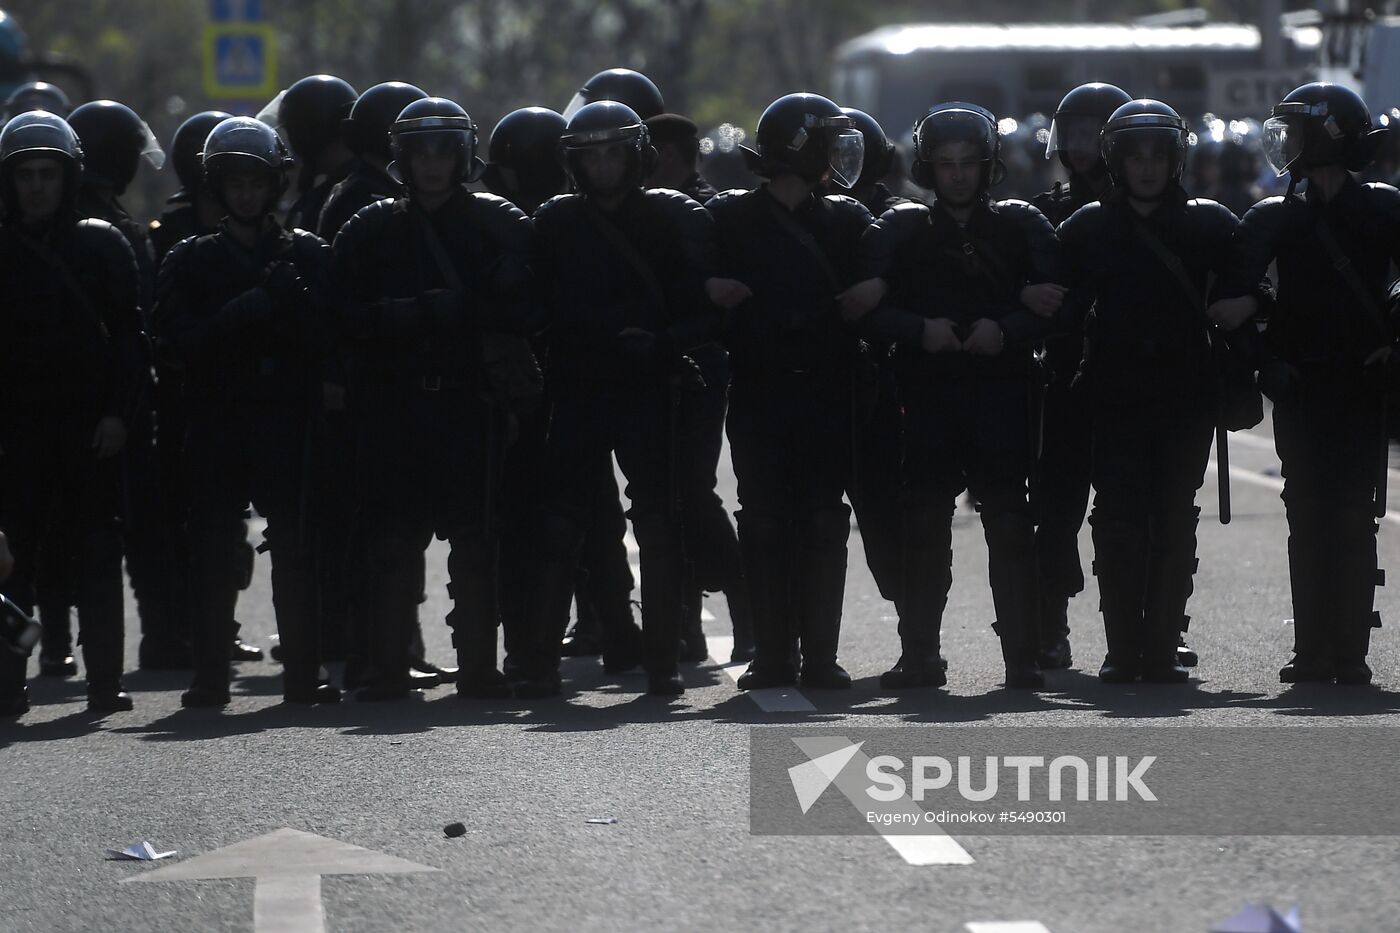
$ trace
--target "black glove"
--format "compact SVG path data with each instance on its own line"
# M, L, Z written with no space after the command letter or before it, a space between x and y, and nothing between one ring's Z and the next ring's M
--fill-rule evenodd
M270 264L267 269L263 285L279 304L291 307L302 306L307 299L308 288L306 282L294 264L284 261L277 261Z
M1296 400L1301 390L1301 375L1297 369L1281 360L1275 359L1264 363L1259 370L1258 383L1261 392L1277 405L1286 405Z

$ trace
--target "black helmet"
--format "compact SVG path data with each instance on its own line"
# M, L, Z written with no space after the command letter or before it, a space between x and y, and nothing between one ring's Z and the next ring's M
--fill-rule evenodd
M852 108L841 108L843 113L852 119L857 130L862 134L864 150L862 167L859 179L853 187L872 185L890 172L896 149L888 139L883 129L875 119L863 111Z
M385 82L372 87L359 96L342 124L342 134L348 148L357 155L377 155L386 160L391 159L390 144L388 136L390 127L408 104L428 97L427 93L415 86L401 82Z
M274 126L282 134L295 157L307 166L313 165L317 157L326 147L340 138L341 123L349 114L359 95L349 83L335 76L319 74L301 78L283 91L258 114L258 118Z
M0 134L0 196L10 214L14 212L15 198L13 172L18 165L32 158L47 157L58 159L65 169L65 199L71 204L77 197L77 181L82 169L84 154L77 136L69 125L61 117L44 111L30 111L18 115L7 122Z
M629 107L619 102L605 100L585 105L569 120L560 141L566 169L575 185L581 192L590 193L589 181L579 169L578 156L581 151L590 147L617 144L629 146L632 155L628 174L623 183L624 188L639 187L654 165L656 153L650 142L649 132L639 115Z
M939 146L952 142L966 142L975 146L975 159L985 163L982 175L983 192L1005 179L1005 167L1000 157L1000 139L997 117L981 105L958 101L951 101L935 105L915 125L913 132L913 154L910 170L911 178L919 187L935 190L934 155Z
M1122 185L1123 157L1132 146L1148 143L1164 148L1170 160L1170 175L1173 181L1179 183L1183 171L1190 133L1187 124L1173 108L1159 101L1148 99L1138 99L1124 104L1115 110L1103 128L1101 146L1102 156L1115 183Z
M508 113L494 128L489 141L487 166L482 177L488 188L495 193L518 203L523 202L536 206L564 189L568 178L559 160L560 139L567 127L567 121L559 113L540 107L528 107Z
M1279 176L1294 169L1336 164L1350 171L1360 171L1370 164L1388 129L1373 129L1369 111L1365 103L1353 90L1337 84L1315 82L1298 87L1273 108L1263 128L1264 154Z
M1118 108L1133 100L1127 92L1112 84L1093 82L1074 88L1061 101L1054 114L1045 151L1045 159L1058 155L1062 165L1068 168L1067 155L1070 138L1082 131L1092 134L1095 152L1099 149L1098 141L1103 126Z
M408 187L412 188L412 176L400 165L416 151L449 152L458 158L453 184L477 178L484 163L477 157L478 141L477 128L467 113L455 102L441 98L425 98L408 104L393 123L389 131L391 154L394 162L389 172Z
M616 101L630 107L643 121L665 111L664 100L658 88L647 76L636 71L624 68L614 68L597 73L588 80L573 97L563 114L568 121L583 107L591 103L606 100Z
M769 105L760 117L756 132L756 151L744 148L752 172L770 178L783 172L794 173L811 183L818 183L829 173L834 183L847 188L852 187L860 176L863 162L864 140L853 119L827 98L812 93L793 93L780 98Z
M175 132L170 145L171 161L178 180L183 190L191 194L199 190L204 181L201 157L205 141L215 126L233 115L220 111L204 111L187 118Z
M4 108L7 118L25 112L36 110L42 110L63 118L67 117L72 111L71 101L61 87L42 81L33 81L19 86L11 94L4 104Z
M148 125L129 106L110 100L100 100L83 104L73 111L67 120L81 141L85 155L85 169L88 174L102 179L111 185L116 194L122 194L134 178L141 158L145 158L152 167L158 170L164 165L165 154Z
M274 179L274 193L265 208L270 211L286 187L288 169L293 165L288 149L276 132L266 124L253 118L240 116L223 120L216 125L205 140L201 156L205 181L214 197L223 203L223 180L227 175L241 171L265 171Z

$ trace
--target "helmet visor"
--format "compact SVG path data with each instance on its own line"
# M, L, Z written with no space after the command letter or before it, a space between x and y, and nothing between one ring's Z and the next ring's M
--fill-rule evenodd
M287 93L287 89L283 89L257 113L255 119L268 125L280 132L282 130L280 113L282 102Z
M1272 117L1264 123L1262 135L1262 149L1265 157L1278 176L1288 173L1292 165L1301 154L1303 149L1301 128L1294 126L1288 118L1280 117Z
M854 187L860 175L864 160L864 135L857 130L851 129L843 129L832 132L828 154L832 180L837 184L848 189Z
M593 101L586 95L584 91L580 90L573 97L563 112L563 116L566 121L570 120L580 109Z
M1097 154L1099 150L1099 139L1103 124L1095 117L1079 114L1065 114L1054 119L1050 128L1045 154L1047 160L1060 152L1078 151L1090 154Z
M141 125L142 143L140 154L156 171L162 169L166 160L166 154L148 124L142 121Z
M399 137L399 145L402 152L407 155L416 155L437 156L456 155L466 152L468 145L468 134L465 130L455 129L442 129L406 133Z

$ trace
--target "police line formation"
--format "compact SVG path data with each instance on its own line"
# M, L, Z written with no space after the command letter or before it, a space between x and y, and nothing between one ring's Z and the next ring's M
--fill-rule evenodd
M1108 648L1103 682L1185 682L1196 657L1185 642L1202 486L1213 440L1259 422L1268 395L1283 467L1295 643L1281 680L1367 684L1395 335L1387 291L1389 262L1400 253L1400 191L1357 181L1384 136L1353 91L1316 82L1289 93L1263 126L1264 153L1289 190L1236 215L1181 188L1189 127L1170 106L1100 83L1074 88L1055 113L1047 148L1071 179L1029 202L993 197L1004 174L996 116L972 102L942 102L916 120L909 174L918 198L891 194L896 152L875 120L812 93L787 94L765 109L745 158L762 185L717 194L697 175L697 132L642 74L617 68L591 78L564 114L532 106L505 116L478 157L478 129L460 105L395 81L362 92L325 74L296 81L256 119L202 112L181 125L170 148L182 188L150 229L133 222L117 201L141 160L162 152L138 115L111 100L69 109L53 87L30 86L0 135L0 340L6 386L0 405L0 524L14 555L5 591L12 627L39 607L41 675L75 676L69 608L76 607L91 709L131 709L122 684L124 555L140 610L142 669L194 668L185 707L225 707L233 662L261 656L237 638L236 601L251 577L250 505L263 517L287 703L337 702L321 662L346 658L344 682L361 701L393 700L446 680L465 698L558 695L561 655L599 655L609 674L643 667L649 694L681 694L680 664L706 658L699 594L725 593L741 687L849 688L837 657L852 507L878 589L897 606L901 657L879 680L888 691L946 684L939 634L951 582L952 514L965 489L979 505L1007 688L1042 688L1045 671L1072 666L1066 605L1085 585L1077 538L1087 510ZM447 541L455 669L426 661L418 614L425 590L425 549L435 535ZM26 652L15 636L0 662L0 710L13 717L28 709ZM738 484L737 529L714 490L725 431ZM624 538L629 519L641 555L640 627ZM295 158L302 166L289 218L275 216ZM615 454L632 508L624 516L613 472Z

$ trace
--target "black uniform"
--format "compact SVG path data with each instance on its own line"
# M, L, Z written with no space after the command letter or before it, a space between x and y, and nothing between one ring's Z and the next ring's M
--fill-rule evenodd
M483 331L524 332L523 299L529 283L530 219L500 197L457 189L446 204L428 214L410 198L380 201L361 210L336 238L336 274L350 307L357 414L360 534L367 543L370 565L373 663L379 686L390 693L407 686L424 551L434 535L451 543L448 566L453 607L447 618L463 667L458 689L465 693L493 678L496 666L496 548L495 503L499 488L497 459L503 438L485 391L481 360ZM439 254L452 263L450 272L440 265Z
M841 501L850 484L853 374L859 347L857 337L839 318L834 297L856 281L856 245L873 218L853 198L809 196L792 211L774 198L766 184L753 191L728 191L708 203L717 225L718 275L742 281L753 296L730 312L725 331L732 373L728 433L739 498L738 528L753 614L755 656L751 670L760 682L793 681L799 649L804 677L815 681L837 669L837 652L846 572L850 509Z
M402 187L384 172L362 158L355 158L347 168L343 177L329 188L322 203L317 220L316 232L329 242L333 241L343 227L359 210L382 199L399 197Z
M121 688L124 631L120 510L121 457L98 461L92 449L94 429L105 416L134 421L144 392L147 363L139 309L139 283L135 257L122 233L105 221L60 219L44 230L27 229L13 216L0 224L0 278L5 284L5 300L0 312L0 368L6 384L0 406L0 524L9 538L16 565L2 592L28 612L33 610L35 579L50 563L49 578L70 581L72 602L78 607L82 646L90 695L115 695ZM0 702L9 703L24 692L26 659L8 654L0 665Z
M1026 492L1031 463L1028 383L1032 348L1048 327L1019 303L1023 286L1055 279L1058 255L1054 232L1041 213L1023 201L983 201L976 206L964 227L939 205L905 204L886 213L869 233L862 250L891 288L882 306L866 319L871 333L897 340L894 360L904 411L903 469L905 572L899 609L903 664L927 669L937 655L951 572L952 519L958 495L968 488L979 502L989 553L989 576L1007 671L1034 672L1035 586L1034 527ZM998 323L1005 338L1004 350L992 357L978 357L963 353L928 355L920 345L926 318L949 318L964 334L978 318Z
M347 178L356 163L353 159L349 159L339 167L331 172L310 188L300 194L289 210L286 222L288 229L321 230L321 219L323 211L332 193L339 184Z
M645 668L655 680L676 675L683 596L683 564L677 411L682 354L712 336L714 315L704 296L712 229L703 207L676 191L638 189L628 193L617 209L606 214L588 195L563 195L543 205L535 214L542 280L549 289L547 343L553 412L546 453L550 495L540 541L543 563L535 613L536 651L527 679L547 684L557 675L558 641L567 620L569 596L591 496L604 486L612 452L627 479L633 527L640 551ZM653 335L630 342L619 335L630 326ZM625 252L602 230L607 229L630 245Z
M883 598L900 603L899 590L903 575L901 542L903 518L899 499L902 425L897 382L891 358L892 342L872 338L863 349L856 380L854 464L850 497L868 566ZM893 193L884 183L877 183L858 197L874 218L911 200Z
M182 582L172 557L176 545L167 516L166 496L161 483L156 417L156 391L147 391L128 426L128 443L122 454L123 520L127 567L140 614L143 639L150 638L153 644L177 645L186 637L187 627L179 600ZM116 198L106 193L104 183L84 181L79 187L78 210L82 216L104 219L123 233L132 248L138 266L143 329L151 332L156 273L155 253L148 229L134 220Z
M269 219L251 251L225 229L179 243L162 264L157 315L163 349L182 367L188 423L184 454L189 494L190 610L196 668L192 690L227 695L233 614L242 580L239 570L245 512L250 502L267 521L266 542L271 552L273 596L285 667L284 691L289 697L313 692L319 680L314 547L310 507L309 423L319 398L321 380L334 368L337 326L326 285L331 251L321 239L304 231L287 231Z
M1372 610L1377 577L1376 524L1373 508L1378 482L1383 482L1386 445L1381 390L1368 382L1362 364L1372 352L1394 340L1374 310L1384 300L1391 262L1400 259L1400 191L1383 184L1363 185L1349 178L1337 194L1325 203L1313 195L1266 199L1250 210L1236 232L1237 255L1223 290L1226 297L1247 294L1272 261L1278 261L1277 302L1264 336L1276 361L1261 371L1260 381L1273 400L1274 434L1285 483L1283 497L1289 523L1289 559L1294 611L1295 665L1312 672L1364 668L1371 628L1380 622ZM1324 226L1375 304L1369 310L1322 240Z
M1052 651L1068 639L1067 601L1084 589L1084 573L1079 551L1079 535L1088 506L1090 492L1091 408L1071 386L1082 355L1083 334L1075 330L1048 337L1043 344L1041 377L1045 383L1041 402L1035 510L1037 517L1036 545L1038 565L1039 619L1039 645L1042 652ZM1056 228L1083 206L1098 200L1087 184L1058 183L1051 189L1032 198L1031 202ZM1066 656L1055 661L1067 665L1070 659Z
M1217 365L1208 324L1198 303L1208 292L1209 275L1225 272L1236 218L1214 201L1191 200L1174 184L1154 211L1143 218L1120 194L1078 210L1060 229L1069 293L1062 312L1073 319L1093 304L1080 380L1093 408L1092 473L1095 496L1090 520L1108 647L1105 677L1158 679L1176 669L1176 680L1185 674L1176 664L1176 651L1192 586L1199 510L1194 503L1208 461L1218 404ZM1150 244L1149 237L1177 258L1194 285L1194 297Z

